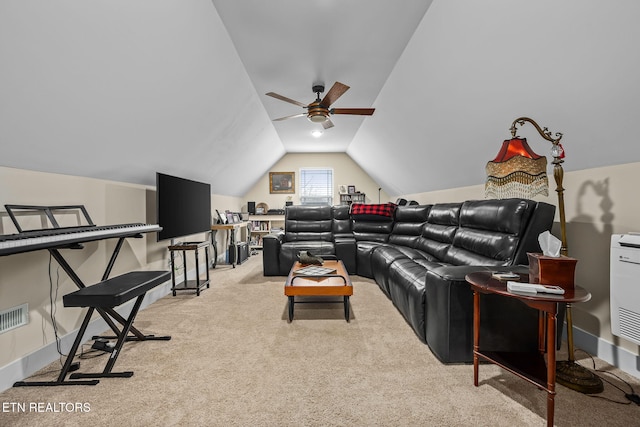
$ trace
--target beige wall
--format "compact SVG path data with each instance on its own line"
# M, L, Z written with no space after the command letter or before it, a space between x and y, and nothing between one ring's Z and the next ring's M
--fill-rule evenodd
M640 180L640 162L621 165L590 169L566 173L564 180L567 227L567 240L569 255L578 259L576 270L576 282L591 292L592 301L574 306L574 326L614 344L638 354L639 350L638 346L625 340L612 336L610 327L609 271L610 240L612 234L640 231L640 200L637 196L637 184ZM405 197L415 199L422 203L450 202L484 198L484 185L480 185L441 191L409 195ZM557 206L557 196L555 190L555 183L551 175L550 180L550 196L537 199ZM556 211L556 223L554 227L554 235L560 237L558 216Z
M0 367L27 355L54 341L51 313L49 286L50 277L58 288L54 307L58 333L62 337L79 326L86 310L78 308L65 308L62 303L62 296L76 290L76 286L54 260L49 268L49 252L41 250L29 253L0 257L0 311L26 303L29 305L29 324L0 335ZM155 188L102 180L0 167L0 204L59 205L84 204L95 224L100 225L132 223L155 223ZM168 269L168 259L167 242L157 242L155 232L140 239L126 239L112 273L112 277L131 270L152 269ZM61 250L63 255L85 284L89 285L100 280L116 241L111 239L103 241L86 243L84 250ZM240 198L212 195L212 207L220 209L240 210ZM3 208L0 214L0 234L12 234L16 231ZM208 235L203 234L191 237L200 240L208 239ZM187 269L193 269L192 261L188 260Z
M243 197L243 209L246 210L247 201L264 202L272 209L283 209L287 200L290 200L299 205L299 184L300 168L309 167L326 167L333 168L334 174L334 204L339 204L338 185L355 185L357 190L366 194L366 203L378 203L378 191L379 185L366 173L345 153L295 153L286 155L271 168L269 172L295 172L295 194L269 194L269 173L265 174L249 192ZM382 203L390 201L389 196L382 190L379 197Z
M638 346L611 335L609 304L609 251L611 234L640 230L640 202L633 191L640 180L640 162L622 165L568 172L564 180L569 254L579 259L576 275L578 283L593 294L592 300L574 307L574 325L594 335L637 354ZM151 223L155 222L155 192L153 188L108 181L0 167L0 203L49 205L60 204L84 204L98 225L136 222ZM53 341L49 299L49 256L47 251L38 251L0 258L0 310L28 303L30 321L27 325L0 335L0 367L20 358ZM367 194L367 202L377 202L377 185L344 154L289 154L274 166L273 171L295 171L297 176L300 167L333 166L336 184L352 184ZM127 239L112 274L117 274L136 269L167 268L166 242L155 242L155 235L148 235L141 239ZM99 280L115 242L109 241L87 243L82 251L65 250L64 254L83 280L89 284ZM243 198L212 196L212 209L246 210L246 201L266 202L272 207L283 207L286 195L268 195L268 174ZM60 270L58 297L55 305L57 321L62 335L78 327L84 310L62 307L61 297L77 288ZM485 198L482 185L433 192L404 195L423 204ZM1 212L0 235L15 232L6 214ZM555 191L549 197L538 199L557 205ZM56 283L57 266L54 261L51 276ZM388 201L388 196L382 192L381 201ZM223 244L224 236L218 236L219 245ZM298 202L298 193L292 199ZM557 223L554 231L558 236Z

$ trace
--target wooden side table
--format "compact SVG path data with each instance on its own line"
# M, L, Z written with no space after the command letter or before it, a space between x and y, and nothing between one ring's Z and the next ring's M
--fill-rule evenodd
M556 373L556 330L558 303L569 303L586 302L591 298L591 294L577 285L574 289L567 289L563 295L544 294L540 293L531 295L511 292L507 290L507 282L492 278L492 273L487 271L468 274L465 278L470 285L474 293L474 346L473 350L474 360L474 385L478 387L478 380L479 358L484 359L501 367L547 392L547 426L553 426ZM514 298L535 309L539 310L540 314L538 337L539 346L538 353L483 351L480 347L480 294L495 294L510 298ZM523 274L519 276L521 282L528 282L528 274ZM544 353L547 352L547 361L545 366Z
M176 291L189 290L195 290L198 297L203 286L210 287L209 266L209 242L185 242L175 245L168 246L171 258L172 295L176 297ZM174 251L182 251L183 259L183 271L184 279L182 283L177 285L176 281L174 263ZM186 251L194 251L195 257L196 276L195 280L187 280ZM206 280L201 280L200 276L199 255L198 253L201 248L205 248L205 262Z

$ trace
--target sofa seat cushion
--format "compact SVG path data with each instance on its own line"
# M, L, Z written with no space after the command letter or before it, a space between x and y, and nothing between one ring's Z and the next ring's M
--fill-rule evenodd
M357 275L369 278L373 278L373 274L371 264L371 256L375 248L382 246L385 242L369 241L358 241L356 244L356 253Z
M389 297L388 278L389 276L388 271L390 266L395 260L408 258L402 250L403 247L399 247L392 245L381 245L373 249L371 256L371 268L373 277L378 285L385 294Z
M394 261L390 266L388 272L388 282L390 298L417 335L424 342L426 342L425 311L425 281L428 270L424 267L407 258L402 258Z
M289 272L293 265L298 259L298 255L300 251L308 251L313 255L319 256L326 255L335 255L335 248L333 242L319 241L297 241L293 242L287 242L282 244L280 250L280 255L279 260L281 272Z
M417 258L412 261L421 266L427 270L430 271L444 267L450 266L450 264L433 259L420 258Z

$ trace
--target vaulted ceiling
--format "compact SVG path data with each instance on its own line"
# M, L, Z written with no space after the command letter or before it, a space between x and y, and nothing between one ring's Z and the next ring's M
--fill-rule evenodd
M305 112L301 107L265 96L269 92L274 92L305 104L311 103L317 97L311 87L318 83L326 85L325 95L336 80L351 87L332 107L358 108L372 105L432 1L403 1L398 2L362 0L347 1L329 0L304 1L212 0L215 5L245 68L270 118L274 119ZM345 152L366 117L334 114L331 119L335 126L325 131L318 141L311 134L311 130L323 130L321 125L312 123L304 117L274 122L274 126L287 152Z
M481 2L474 0L268 0L109 0L95 1L3 0L0 5L0 165L4 166L153 185L157 171L209 182L215 194L242 196L287 152L345 152L392 196L479 184L484 180L484 163L495 155L514 118L525 115L564 135L567 171L640 160L640 144L630 143L627 128L639 114L640 30L633 20L640 15L640 1L618 0L604 4L595 0L492 0ZM374 116L331 116L335 125L316 140L309 132L319 126L302 117L273 123L272 119L302 112L300 107L264 95L272 91L306 104L313 101L312 84L324 83L327 89L337 80L352 87L333 105L337 107L375 107ZM545 155L548 149L533 130L524 128L520 134L529 138L533 149Z

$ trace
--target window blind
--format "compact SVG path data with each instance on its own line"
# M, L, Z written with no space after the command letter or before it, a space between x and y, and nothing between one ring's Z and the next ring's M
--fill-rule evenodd
M331 206L333 203L333 170L329 168L300 168L300 203L303 205L327 205Z

